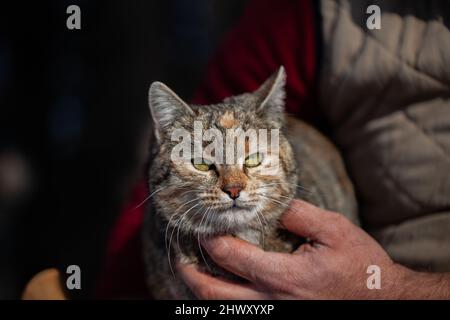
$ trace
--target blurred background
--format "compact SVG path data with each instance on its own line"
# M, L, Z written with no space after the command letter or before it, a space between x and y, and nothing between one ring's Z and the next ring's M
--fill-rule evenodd
M26 282L35 273L47 267L77 264L83 271L83 289L78 294L84 297L89 296L100 265L109 229L120 211L133 183L141 176L147 150L150 119L147 104L147 92L151 81L158 80L167 83L184 99L189 100L203 73L208 59L225 33L239 17L247 1L241 0L224 0L80 1L53 0L28 3L10 1L3 3L0 15L0 299L18 298ZM81 8L81 30L67 30L66 25L66 8L73 3Z

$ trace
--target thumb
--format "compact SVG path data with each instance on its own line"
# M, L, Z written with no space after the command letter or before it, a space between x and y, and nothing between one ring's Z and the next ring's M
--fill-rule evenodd
M336 232L340 225L340 220L342 216L336 213L325 210L317 207L304 201L295 199L290 203L290 207L283 215L280 222L286 229L297 235L307 238L309 238L314 241L322 244L329 245L332 241Z

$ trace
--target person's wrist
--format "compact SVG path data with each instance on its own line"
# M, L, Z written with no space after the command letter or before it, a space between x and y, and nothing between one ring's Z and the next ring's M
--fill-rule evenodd
M413 277L413 271L406 268L394 262L389 263L381 267L381 290L369 290L368 299L396 300L405 299L413 299L412 297L408 297L409 293L408 287L410 286L411 280Z
M413 299L413 298L409 289L413 281L415 272L397 263L393 263L390 274L391 278L389 282L387 293L388 295L387 299Z
M437 273L430 273L415 271L407 268L398 264L394 264L393 271L394 278L388 291L391 293L389 299L409 299L413 300L418 299L450 299L450 288L445 288L445 284L449 282L445 280L446 275Z
M370 290L368 298L371 299L394 300L400 299L404 299L404 287L404 283L408 282L410 275L409 270L396 263L392 262L381 268L381 290Z

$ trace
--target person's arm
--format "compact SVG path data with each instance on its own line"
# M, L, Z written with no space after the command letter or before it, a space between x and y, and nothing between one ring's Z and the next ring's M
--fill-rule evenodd
M417 272L398 265L399 270L399 283L401 287L398 292L393 292L395 298L400 299L450 299L450 273L435 273Z
M181 276L197 297L204 299L450 299L450 274L436 274L415 272L393 262L377 242L365 232L341 215L321 209L302 201L294 200L289 211L283 215L282 222L284 227L295 234L312 239L310 243L304 244L291 254L267 252L247 242L230 236L211 239L203 244L212 259L218 264L233 273L249 281L249 284L238 284L200 272L193 265L178 265ZM380 289L369 289L368 278L375 275L367 273L368 266L378 266L380 271Z

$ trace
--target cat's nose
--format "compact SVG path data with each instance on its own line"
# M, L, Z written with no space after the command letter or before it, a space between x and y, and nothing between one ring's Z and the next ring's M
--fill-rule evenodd
M229 195L230 198L233 199L233 200L238 198L242 189L242 186L238 185L225 185L222 190Z

